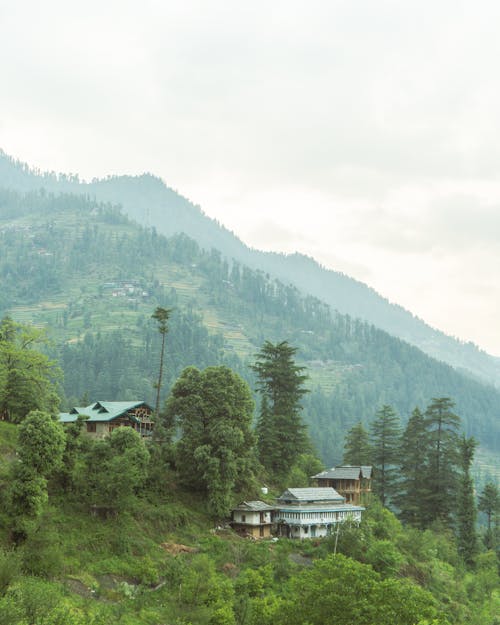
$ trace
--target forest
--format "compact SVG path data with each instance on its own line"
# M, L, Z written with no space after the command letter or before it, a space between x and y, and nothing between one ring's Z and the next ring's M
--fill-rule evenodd
M132 427L119 427L102 439L87 436L83 418L63 427L56 415L57 364L39 350L45 341L41 330L5 318L0 323L0 389L2 417L0 434L0 623L11 625L73 625L113 623L155 625L170 622L179 625L264 625L292 623L299 625L431 625L495 625L499 607L500 498L497 484L489 483L476 503L470 471L475 443L460 432L460 421L449 398L434 399L422 414L416 409L403 432L392 406L382 406L369 426L369 434L359 422L347 433L344 446L344 462L374 464L376 489L360 524L345 521L334 535L320 540L250 541L235 534L227 524L231 507L239 501L265 497L270 503L285 485L298 484L323 467L312 451L301 413L302 400L308 393L304 368L296 363L297 349L286 342L264 342L251 364L260 398L257 423L253 422L254 402L248 382L226 365L182 369L156 419L154 438L143 440ZM154 343L171 334L170 310L157 307L152 316L157 328ZM478 507L486 516L486 524L478 528L475 521ZM259 486L265 482L271 491L265 496ZM421 479L415 481L417 457Z
M20 194L8 190L0 192L0 243L5 251L0 261L3 290L0 296L0 310L19 321L28 321L47 329L52 342L46 348L65 374L60 379L63 407L79 404L80 398L137 399L153 400L151 380L160 355L150 311L157 305L174 308L166 348L164 398L183 368L193 364L200 368L224 363L235 370L255 389L255 378L249 364L264 340L286 340L298 347L299 364L307 366L309 393L305 396L303 414L320 457L327 465L340 462L344 432L360 420L366 425L381 405L391 404L405 422L416 405L422 408L435 396L453 396L467 435L474 435L489 458L494 458L500 446L498 418L499 392L423 354L419 350L362 321L337 313L314 297L304 297L294 287L228 259L215 250L205 251L183 234L169 239L129 222L118 207L71 194L53 195L43 190ZM485 463L485 476L495 470L494 460Z

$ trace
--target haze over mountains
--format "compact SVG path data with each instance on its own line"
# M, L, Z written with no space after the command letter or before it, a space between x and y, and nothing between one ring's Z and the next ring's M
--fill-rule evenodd
M465 343L429 326L410 312L384 298L368 286L344 274L322 267L313 259L301 254L288 255L251 249L234 234L204 214L202 210L153 175L112 177L87 183L79 181L78 177L34 171L25 164L14 161L0 151L0 185L21 191L43 188L55 192L67 192L90 195L100 201L121 205L126 214L143 226L150 227L167 236L182 232L195 240L202 248L219 250L224 256L268 273L284 282L293 284L304 293L317 297L338 311L364 320L416 346L429 355L490 384L500 387L500 358L489 355L470 342Z

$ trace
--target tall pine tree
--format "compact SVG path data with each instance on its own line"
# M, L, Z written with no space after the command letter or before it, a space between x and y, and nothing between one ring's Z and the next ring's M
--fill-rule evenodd
M461 473L459 481L457 507L457 514L458 550L466 564L471 566L478 551L478 545L476 529L476 523L477 513L474 495L474 487L471 475L471 467L475 450L477 443L473 438L467 438L463 435L459 442L459 458Z
M345 464L357 466L370 465L372 461L372 451L369 440L369 434L360 421L347 432L344 446L343 463Z
M438 520L447 524L451 524L451 516L455 509L457 494L458 436L458 431L460 424L460 419L452 410L454 404L450 398L444 397L440 398L433 398L425 413L425 423L428 440L427 465L422 473L422 479L426 480L429 486L425 502L422 502L426 525Z
M297 349L290 346L286 340L276 344L266 341L257 355L256 363L251 367L257 375L257 389L262 397L260 414L257 427L259 459L272 478L279 481L285 478L299 455L307 451L309 444L305 428L300 415L301 408L300 400L307 391L304 387L307 376L303 374L304 368L296 365L294 359Z
M382 505L387 506L390 500L395 493L399 471L397 467L399 459L400 421L398 416L390 405L384 405L377 413L375 418L371 425L371 436L372 456L374 471L374 491L380 498Z
M424 522L422 511L422 505L426 498L427 489L430 485L423 479L423 468L427 451L427 437L424 416L419 409L415 408L410 417L401 438L400 453L400 475L401 479L398 489L398 494L394 500L400 511L399 515L401 519L415 527L424 528Z

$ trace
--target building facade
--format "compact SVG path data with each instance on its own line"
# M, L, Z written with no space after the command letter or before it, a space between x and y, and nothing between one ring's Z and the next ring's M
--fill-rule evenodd
M243 502L232 510L232 518L231 525L235 531L241 535L258 539L271 537L273 507L261 501L250 501L248 502Z
M341 495L345 498L346 503L357 505L361 505L369 502L371 494L372 466L358 466L345 465L329 469L311 477L318 487L332 487Z
M59 413L59 420L63 423L74 423L80 420L84 431L93 438L102 438L108 435L116 428L125 426L134 428L140 435L146 437L151 435L153 430L152 409L149 405L142 401L130 402L101 402L97 401L85 407L73 407L69 413Z
M312 487L310 488L296 488L287 489L277 500L277 504L273 513L273 519L276 525L278 535L290 538L314 538L327 536L331 534L339 523L349 520L360 523L363 507L346 503L344 498L331 487Z

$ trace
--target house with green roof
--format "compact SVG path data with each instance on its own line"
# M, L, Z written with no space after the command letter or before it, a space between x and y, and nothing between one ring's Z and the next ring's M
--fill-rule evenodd
M152 409L145 401L117 402L97 401L85 407L74 407L67 413L59 413L59 421L63 423L74 423L80 420L85 431L92 437L99 438L107 436L117 427L132 427L142 436L150 436L153 430Z

